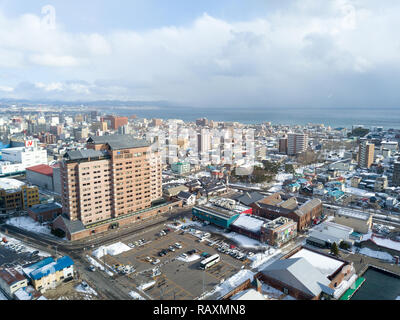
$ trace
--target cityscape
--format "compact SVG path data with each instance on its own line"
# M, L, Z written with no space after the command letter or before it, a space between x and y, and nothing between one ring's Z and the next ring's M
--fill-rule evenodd
M212 314L205 306L208 301L230 302L213 311L244 316L241 304L249 300L279 301L314 300L348 301L365 300L400 300L400 120L397 106L383 103L382 109L393 110L374 116L380 109L349 100L355 106L334 109L332 118L326 109L293 105L297 112L276 105L277 110L271 111L278 96L271 95L272 103L264 108L241 101L237 92L231 96L232 107L212 107L222 99L211 89L222 90L219 83L210 83L209 97L197 101L205 107L186 107L198 98L186 92L179 103L170 89L181 84L176 83L147 97L149 85L137 84L140 95L126 96L125 91L110 84L118 94L86 96L90 90L84 84L72 94L60 81L58 88L46 88L38 82L24 94L19 94L22 86L4 83L6 76L0 76L0 303L10 300L106 301L193 301L202 304L197 315ZM352 31L366 13L351 1L331 1L341 8L346 8L341 27ZM41 7L48 28L57 31L55 5ZM192 310L182 307L170 309L154 308L154 315L174 315L185 318ZM182 92L187 90L193 79L183 79ZM4 54L0 66L14 63ZM70 69L75 67L66 55L62 60ZM318 10L312 1L301 10ZM4 19L1 14L9 12L0 5L0 24ZM358 68L368 68L368 63L358 61ZM40 57L55 62L51 53ZM176 37L179 30L169 27L169 31ZM216 23L211 16L204 17L210 24ZM49 95L35 96L42 89ZM106 50L96 42L96 50ZM283 95L283 102L294 101ZM197 21L196 29L205 21ZM15 67L7 67L11 75ZM244 107L233 107L236 102Z

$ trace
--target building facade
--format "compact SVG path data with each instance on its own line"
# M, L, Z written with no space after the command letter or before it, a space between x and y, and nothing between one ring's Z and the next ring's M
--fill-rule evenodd
M151 152L149 143L143 141L135 140L130 136L117 136L94 137L89 139L87 146L88 150L72 151L66 154L61 166L63 212L71 221L80 220L85 225L119 217L152 207L153 202L162 198L162 168L159 154Z
M374 160L375 145L366 141L364 141L360 143L358 158L358 163L361 168L370 168Z
M289 132L287 140L288 138L287 145L288 155L295 155L303 152L307 150L308 142L308 135L304 134L296 133L290 133Z

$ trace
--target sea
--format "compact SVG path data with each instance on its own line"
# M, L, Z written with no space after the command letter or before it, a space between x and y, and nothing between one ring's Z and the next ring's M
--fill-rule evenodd
M366 280L364 283L353 296L350 300L394 300L400 296L400 276L392 276L386 273L374 268L370 268L362 275Z
M274 125L294 125L321 124L335 128L350 128L354 125L362 125L366 127L378 127L400 129L400 107L384 108L344 108L340 107L332 108L253 108L249 107L237 108L222 108L218 107L212 108L172 107L147 107L124 107L108 108L107 111L126 116L135 115L139 118L180 119L186 122L193 121L200 118L205 118L216 121L233 122L238 122L246 124L256 124L270 122Z

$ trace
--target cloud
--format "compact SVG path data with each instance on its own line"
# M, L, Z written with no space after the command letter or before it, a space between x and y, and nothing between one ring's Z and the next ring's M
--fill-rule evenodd
M52 8L47 8L45 17L32 14L26 14L16 18L9 18L0 12L0 72L6 70L21 74L21 78L8 82L5 78L0 78L0 93L4 96L31 98L53 98L69 100L78 99L167 100L196 107L205 106L245 107L250 106L318 106L382 104L391 103L400 97L398 92L384 88L392 88L400 79L400 42L398 38L400 3L391 1L384 7L371 0L334 0L327 2L307 0L297 0L283 11L278 10L264 13L259 18L247 21L226 21L205 13L187 26L167 26L144 31L126 30L110 30L105 33L70 33L52 15Z

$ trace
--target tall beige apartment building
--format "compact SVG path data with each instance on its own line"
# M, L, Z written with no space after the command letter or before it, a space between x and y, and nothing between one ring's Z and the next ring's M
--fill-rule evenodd
M120 217L151 208L154 202L162 197L162 166L160 154L151 151L150 144L143 140L136 140L128 135L111 135L113 136L91 137L87 143L87 150L73 151L67 152L61 165L62 200L64 217L68 217L69 222L79 221L85 226L99 222Z
M370 168L374 160L375 145L366 141L364 141L360 143L358 158L358 163L361 168Z

